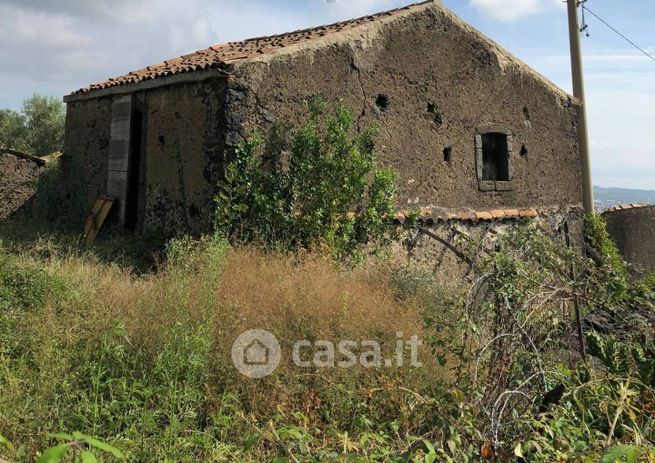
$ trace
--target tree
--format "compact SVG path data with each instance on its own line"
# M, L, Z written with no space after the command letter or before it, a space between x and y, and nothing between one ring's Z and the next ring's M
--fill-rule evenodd
M18 112L6 109L2 109L0 112L0 147L4 147L24 151L29 151L29 146L27 142L27 129L24 116Z
M27 125L28 142L34 155L46 155L62 149L63 145L65 120L65 107L62 101L54 97L50 97L34 94L32 97L24 101L22 111L26 118Z
M12 110L0 110L0 146L25 151L38 156L50 154L63 148L63 144L65 120L65 107L62 101L56 98L34 94L33 96L25 100L20 113Z
M234 160L226 167L225 180L221 182L217 199L216 226L219 233L237 241L254 242L270 246L290 249L327 247L337 258L356 258L367 245L383 245L393 237L395 174L389 170L377 168L374 150L374 129L369 129L357 135L352 135L353 118L341 102L326 114L323 101L315 101L309 105L309 120L294 132L289 143L285 140L281 129L272 131L266 144L256 135L239 147Z

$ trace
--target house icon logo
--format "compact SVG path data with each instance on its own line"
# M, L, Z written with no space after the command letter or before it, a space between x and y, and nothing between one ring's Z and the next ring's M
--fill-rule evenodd
M267 331L255 329L244 332L237 337L232 346L232 360L236 368L245 376L256 379L262 378L271 374L279 365L281 358L281 349L277 340L274 335Z
M244 364L254 366L259 366L268 365L270 356L270 351L268 347L258 339L254 339L246 348L243 352L243 360Z

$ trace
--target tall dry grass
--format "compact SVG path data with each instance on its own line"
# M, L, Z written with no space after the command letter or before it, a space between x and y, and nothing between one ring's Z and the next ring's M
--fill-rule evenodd
M43 270L39 286L49 288L33 307L15 306L2 315L0 370L0 434L23 444L27 457L47 446L47 433L76 430L105 437L128 451L134 461L191 461L217 452L218 441L239 447L245 435L273 420L284 420L300 410L313 425L358 433L371 421L386 422L408 411L414 393L427 392L444 373L433 360L426 346L420 353L424 368L299 368L290 361L291 346L298 340L376 340L383 345L383 357L393 350L399 332L424 338L420 307L408 299L399 298L392 284L392 273L383 263L347 269L317 255L290 255L249 248L232 248L212 238L200 241L182 240L169 245L167 263L157 272L139 275L124 267L103 263L90 254L58 254L53 251L46 262L30 255L10 256L11 268L37 266ZM283 346L284 361L274 374L260 381L240 376L230 361L231 345L238 334L252 327L272 331ZM189 435L206 434L201 443L189 444Z

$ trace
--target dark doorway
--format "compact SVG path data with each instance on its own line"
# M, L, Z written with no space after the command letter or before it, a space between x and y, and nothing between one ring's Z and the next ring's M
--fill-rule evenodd
M483 177L482 180L497 181L510 181L508 143L508 138L506 134L500 133L487 133L482 136L482 160L483 166L482 173Z
M130 143L126 208L125 229L136 232L138 223L139 207L140 174L142 162L142 150L144 119L144 113L140 108L134 107L132 112L130 138Z

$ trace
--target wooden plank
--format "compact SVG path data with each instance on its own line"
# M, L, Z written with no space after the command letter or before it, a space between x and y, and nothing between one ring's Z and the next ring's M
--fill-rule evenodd
M107 196L99 196L97 199L92 208L91 213L87 219L85 225L85 239L87 244L91 244L94 242L97 235L109 214L115 202L115 199Z

